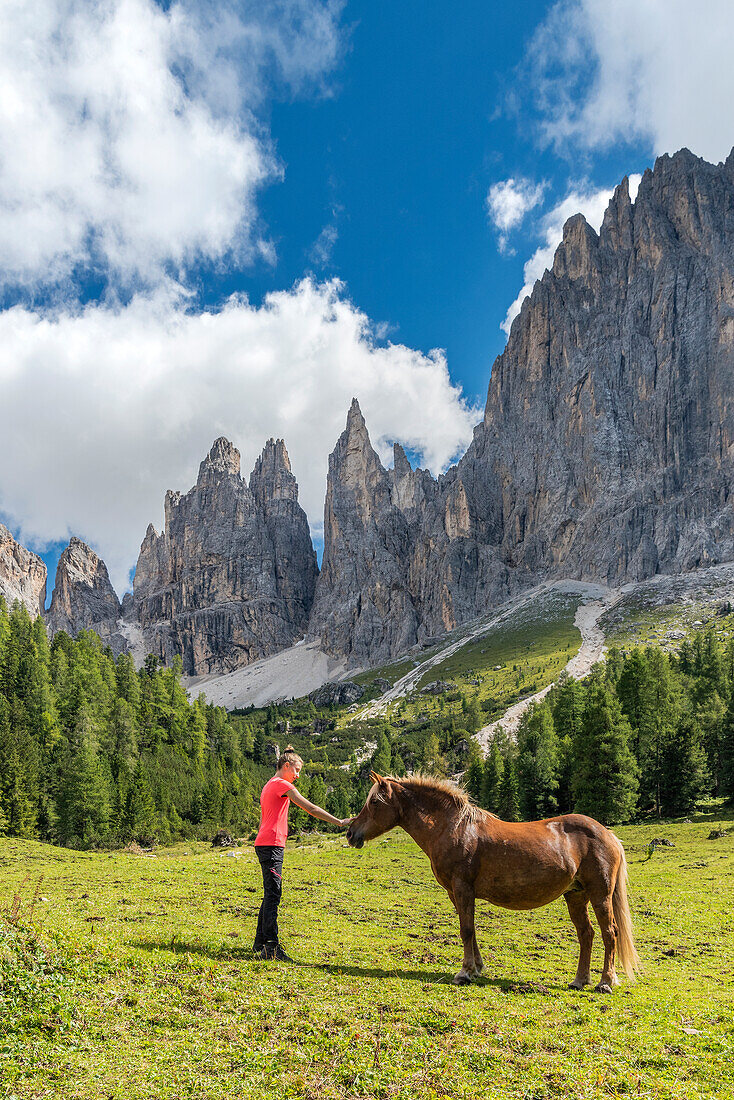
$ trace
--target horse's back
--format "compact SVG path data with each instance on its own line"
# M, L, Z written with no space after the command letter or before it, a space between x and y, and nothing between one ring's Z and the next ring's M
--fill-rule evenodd
M530 822L512 823L494 819L485 819L482 823L471 871L477 895L504 907L516 909L534 908L552 901L571 887L573 883L587 878L590 884L613 875L619 860L619 844L611 832L592 818L579 814L568 814Z
M565 836L569 838L584 837L604 843L616 844L616 839L609 829L594 819L585 815L573 813L560 815L554 817L525 822L507 822L495 817L485 819L482 832L490 840L500 840L505 843L510 842L521 843L525 840L532 843L533 839L551 834L557 837Z

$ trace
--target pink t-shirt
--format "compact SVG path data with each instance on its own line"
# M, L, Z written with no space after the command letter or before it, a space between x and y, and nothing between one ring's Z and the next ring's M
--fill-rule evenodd
M279 777L275 776L266 783L262 790L260 798L261 808L261 822L259 831L255 840L255 845L264 845L284 847L288 832L288 812L290 804L288 792L296 789L293 784Z

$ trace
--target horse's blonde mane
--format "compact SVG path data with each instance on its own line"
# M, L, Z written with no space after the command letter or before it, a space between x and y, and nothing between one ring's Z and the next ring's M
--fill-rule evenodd
M472 821L478 821L485 817L496 817L473 802L465 789L451 779L439 777L421 773L416 773L400 779L394 780L410 790L426 791L429 795L434 794L438 796L438 800L446 810L455 809L461 819L466 819Z

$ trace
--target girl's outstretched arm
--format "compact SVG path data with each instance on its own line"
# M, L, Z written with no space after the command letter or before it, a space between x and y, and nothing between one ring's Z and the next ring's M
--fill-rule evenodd
M318 819L341 828L346 828L352 820L351 818L343 819L338 819L326 810L316 805L305 798L296 790L289 790L287 796L292 803Z

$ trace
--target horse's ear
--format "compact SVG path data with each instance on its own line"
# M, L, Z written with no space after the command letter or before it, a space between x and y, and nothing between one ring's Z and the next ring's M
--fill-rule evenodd
M383 777L371 770L370 775L370 779L375 783L382 784L384 781Z

